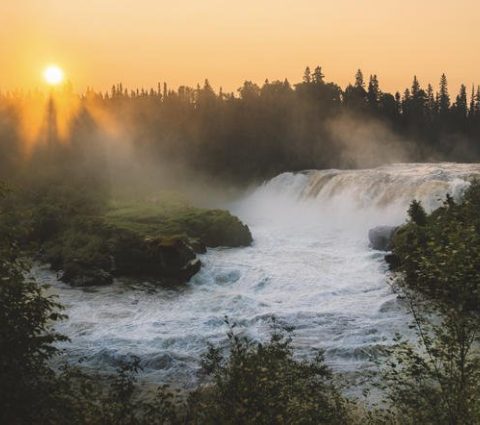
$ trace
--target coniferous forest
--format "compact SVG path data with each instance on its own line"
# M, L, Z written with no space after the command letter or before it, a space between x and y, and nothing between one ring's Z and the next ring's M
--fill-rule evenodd
M313 69L307 67L300 82L266 80L262 85L246 80L236 93L215 92L208 80L195 88L182 86L175 90L164 83L153 89L129 90L120 83L113 86L110 92L100 93L89 89L79 97L68 84L55 94L68 99L69 129L57 128L56 116L61 114L62 102L51 103L52 94L36 92L3 92L0 98L0 126L1 174L5 177L27 150L31 154L43 149L56 138L67 141L70 149L101 151L99 132L106 132L110 137L128 141L132 154L156 165L156 160L181 166L211 177L234 183L246 183L271 177L283 171L330 168L356 168L380 165L387 162L452 161L476 161L480 156L480 87L461 86L458 94L449 92L447 77L442 73L437 85L424 85L414 76L412 85L401 92L391 93L382 91L381 80L375 75L366 76L358 69L353 83L344 88L327 79L320 66ZM30 105L44 105L38 112L29 111ZM24 146L25 132L34 148ZM31 120L38 122L36 132L31 129ZM26 117L30 122L25 126L21 121Z
M306 68L299 83L266 80L261 86L248 80L234 94L214 89L208 80L195 88L182 86L175 90L163 82L153 89L129 89L117 83L107 92L75 93L70 83L51 87L49 91L3 92L0 96L0 423L8 425L175 425L257 424L366 425L476 425L480 423L479 295L480 291L480 168L473 163L480 161L480 87L462 87L453 94L443 73L435 87L413 78L411 87L396 93L383 92L379 77L356 72L353 83L344 88L328 80L321 67ZM157 378L166 370L174 376L173 382ZM375 170L355 170L385 165L382 175ZM396 226L371 226L373 219ZM422 163L392 167L391 162ZM379 235L368 243L368 229ZM274 177L290 171L280 183ZM425 206L414 195L434 203Z
M0 0L0 425L480 425L480 73L479 0L326 1L118 0Z

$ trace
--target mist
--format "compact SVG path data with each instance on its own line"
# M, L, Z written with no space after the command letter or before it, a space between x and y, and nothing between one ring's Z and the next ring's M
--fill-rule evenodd
M395 132L384 123L377 119L373 118L362 119L347 115L342 115L333 119L327 123L328 132L330 137L334 140L334 144L338 147L340 154L338 159L340 168L345 169L370 168L376 167L387 164L406 162L410 162L419 157L417 149L414 143L405 139Z
M437 96L439 104L423 102L425 91L417 88L415 96L395 96L381 91L375 76L366 90L362 75L357 72L355 85L350 85L343 90L335 83L327 81L318 66L314 72L306 71L302 82L293 85L286 81L267 81L261 86L247 80L236 94L214 90L208 81L196 88L182 86L173 91L165 84L149 90L129 90L120 84L114 85L110 93L98 93L91 90L78 96L69 85L48 93L4 93L0 98L0 177L8 181L20 178L38 180L41 173L57 174L60 180L73 178L89 180L93 189L99 187L117 197L154 196L154 192L169 191L181 193L194 203L203 206L223 204L239 196L241 192L283 172L310 169L349 168L365 168L400 162L445 161L473 161L480 158L480 149L476 141L480 135L480 100L472 96L470 110L463 98L442 111L442 99Z

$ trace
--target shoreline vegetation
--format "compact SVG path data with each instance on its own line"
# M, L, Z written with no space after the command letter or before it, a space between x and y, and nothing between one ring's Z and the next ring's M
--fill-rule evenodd
M108 285L118 276L150 279L158 284L171 286L185 283L200 270L201 263L196 254L207 252L207 248L249 246L253 240L249 228L226 210L197 208L171 194L157 194L153 200L142 199L126 201L101 201L97 206L87 205L92 201L64 187L43 186L35 189L35 193L19 191L3 199L10 209L9 218L13 225L24 224L21 242L25 253L40 262L49 264L61 280L74 286Z
M320 350L315 358L303 361L295 358L290 337L292 329L283 329L273 322L271 340L261 344L251 340L232 322L226 347L208 346L201 364L204 375L200 385L183 397L164 385L148 399L139 397L143 388L137 380L140 365L135 357L110 377L91 376L80 367L51 368L52 360L59 357L58 344L68 338L55 332L55 323L64 318L62 306L28 275L28 257L50 263L72 285L109 284L116 275L143 276L165 285L181 285L202 267L195 255L210 246L248 246L253 240L248 227L226 211L197 208L167 195L154 200L160 190L187 191L199 197L216 183L224 190L242 187L285 171L366 166L395 161L452 160L474 161L480 157L480 92L474 89L469 102L465 86L452 102L444 74L437 94L431 86L424 90L416 78L404 94L383 93L374 74L367 84L360 70L346 90L325 80L321 67L306 69L302 81L293 86L287 81L266 82L261 86L246 81L236 96L215 92L207 80L203 87L129 93L119 84L107 95L90 91L79 98L67 86L48 95L0 94L0 179L7 182L10 190L0 190L0 423L11 425L111 425L192 424L457 425L480 424L479 296L480 292L480 189L474 181L460 203L447 196L444 206L428 215L417 201L411 204L408 222L394 233L390 260L395 259L392 285L409 308L416 339L408 341L401 334L378 360L379 366L371 380L372 390L381 390L382 400L376 404L365 393L365 400L348 399L335 384L335 374L326 366ZM21 106L42 105L35 113L43 119L35 130L33 122L26 122ZM66 118L62 105L77 104L76 113Z
M410 87L391 93L381 89L381 78L374 74L367 76L359 69L353 77L353 82L342 88L334 82L328 81L321 66L306 68L299 81L292 83L286 80L266 81L261 84L246 80L235 94L214 89L208 80L196 87L180 86L176 90L165 83L151 89L128 89L122 83L114 84L109 92L98 92L90 89L77 95L68 84L45 93L38 92L0 92L0 180L8 179L30 161L43 165L48 158L56 157L60 164L72 157L87 173L109 168L116 180L134 179L136 174L157 175L158 180L183 180L193 182L200 177L229 184L243 185L268 179L283 172L310 169L371 167L393 162L453 161L466 162L478 161L480 157L480 87L462 85L458 93L450 93L447 76L442 73L437 84L427 84L414 76Z
M290 341L292 329L280 325L272 318L271 340L261 344L248 338L234 322L229 322L228 347L208 346L201 362L202 382L196 389L184 394L163 385L147 396L138 380L139 362L134 358L119 367L117 373L107 377L87 373L80 367L66 366L52 370L51 361L59 355L56 343L67 339L54 331L54 323L65 318L55 297L47 296L43 287L25 276L30 265L22 258L22 246L34 228L38 238L48 245L49 240L40 237L46 230L33 220L27 224L18 217L36 217L35 211L22 208L23 216L11 205L19 205L17 195L3 191L0 206L0 312L1 346L9 348L0 350L0 397L2 401L1 422L11 424L62 424L67 423L103 425L192 424L243 424L410 425L416 423L428 425L474 425L480 423L480 356L478 351L480 239L480 184L474 180L459 203L447 196L444 205L430 214L426 213L418 201L411 202L408 222L395 231L391 247L395 262L392 285L409 307L417 338L414 342L398 335L394 345L375 361L380 365L370 378L370 390L379 390L383 398L378 402L371 401L367 388L364 400L345 397L335 382L335 374L325 365L321 350L313 360L297 360ZM98 233L87 231L100 215L109 225L144 235L151 233L161 221L164 234L175 235L181 228L188 237L204 238L210 244L227 243L223 240L210 240L204 232L220 222L230 231L232 224L240 233L226 233L232 246L243 245L249 234L239 221L225 212L193 209L176 203L157 205L122 202L104 205L97 211L91 202L73 202L82 191L67 192L62 199L72 198L65 204L82 206L84 213L75 217L89 238ZM45 208L57 209L44 192L41 197L47 204L33 203L50 225L59 226L59 222L45 214ZM68 236L72 230L71 223L60 222ZM72 240L77 241L80 235L73 233ZM53 189L58 199L58 186Z

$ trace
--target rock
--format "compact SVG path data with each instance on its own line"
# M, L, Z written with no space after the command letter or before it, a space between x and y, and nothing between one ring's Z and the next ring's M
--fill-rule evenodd
M61 275L60 280L67 283L71 284L73 286L80 286L84 287L88 286L107 285L113 283L113 278L112 274L102 269L92 269L79 265L70 265L72 264L66 266Z
M370 246L372 249L384 251L389 251L391 247L391 241L395 233L399 226L378 226L369 230L368 236L370 242Z
M204 214L202 227L198 233L198 237L206 246L211 248L220 247L242 247L251 245L253 238L248 226L242 223L238 218L223 210L212 210Z
M400 260L398 256L394 254L386 254L384 258L386 262L389 266L390 270L394 271L399 268L401 264Z
M207 252L207 248L205 244L200 239L196 238L188 238L188 245L192 248L194 252L199 254L203 254Z
M188 264L183 267L181 276L183 280L187 281L197 273L200 271L201 267L201 261L198 259L194 259L190 261L189 260Z
M114 243L113 254L115 261L115 272L117 275L141 277L157 279L167 283L182 283L188 280L200 270L201 264L191 246L181 237L162 238L164 237L145 238L143 239L134 233L128 232L121 232L116 238Z

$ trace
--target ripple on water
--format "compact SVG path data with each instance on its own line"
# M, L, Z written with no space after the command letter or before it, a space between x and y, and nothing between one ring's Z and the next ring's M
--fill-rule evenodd
M371 170L331 170L281 174L230 207L250 227L255 239L250 248L214 249L201 256L203 268L188 284L177 290L158 289L154 283L129 280L116 281L112 286L84 290L67 286L57 281L55 274L40 266L33 272L40 281L53 284L67 310L69 320L59 325L59 330L71 337L71 343L62 345L74 359L85 358L85 364L105 370L134 355L139 356L148 379L157 382L165 380L192 386L198 371L198 360L208 343L225 344L227 327L223 319L226 315L244 327L247 334L260 340L268 338L272 316L277 316L279 325L295 327L294 342L296 355L306 357L314 355L315 350L325 348L328 362L337 370L355 373L367 367L372 356L382 352L382 347L390 343L396 331L407 333L409 317L402 302L396 299L385 279L386 266L381 252L369 250L367 236L369 228L382 224L393 225L403 223L408 204L412 198L422 199L427 208L434 208L447 190L458 197L468 184L464 181L473 173L480 174L480 166L460 164L398 164Z

